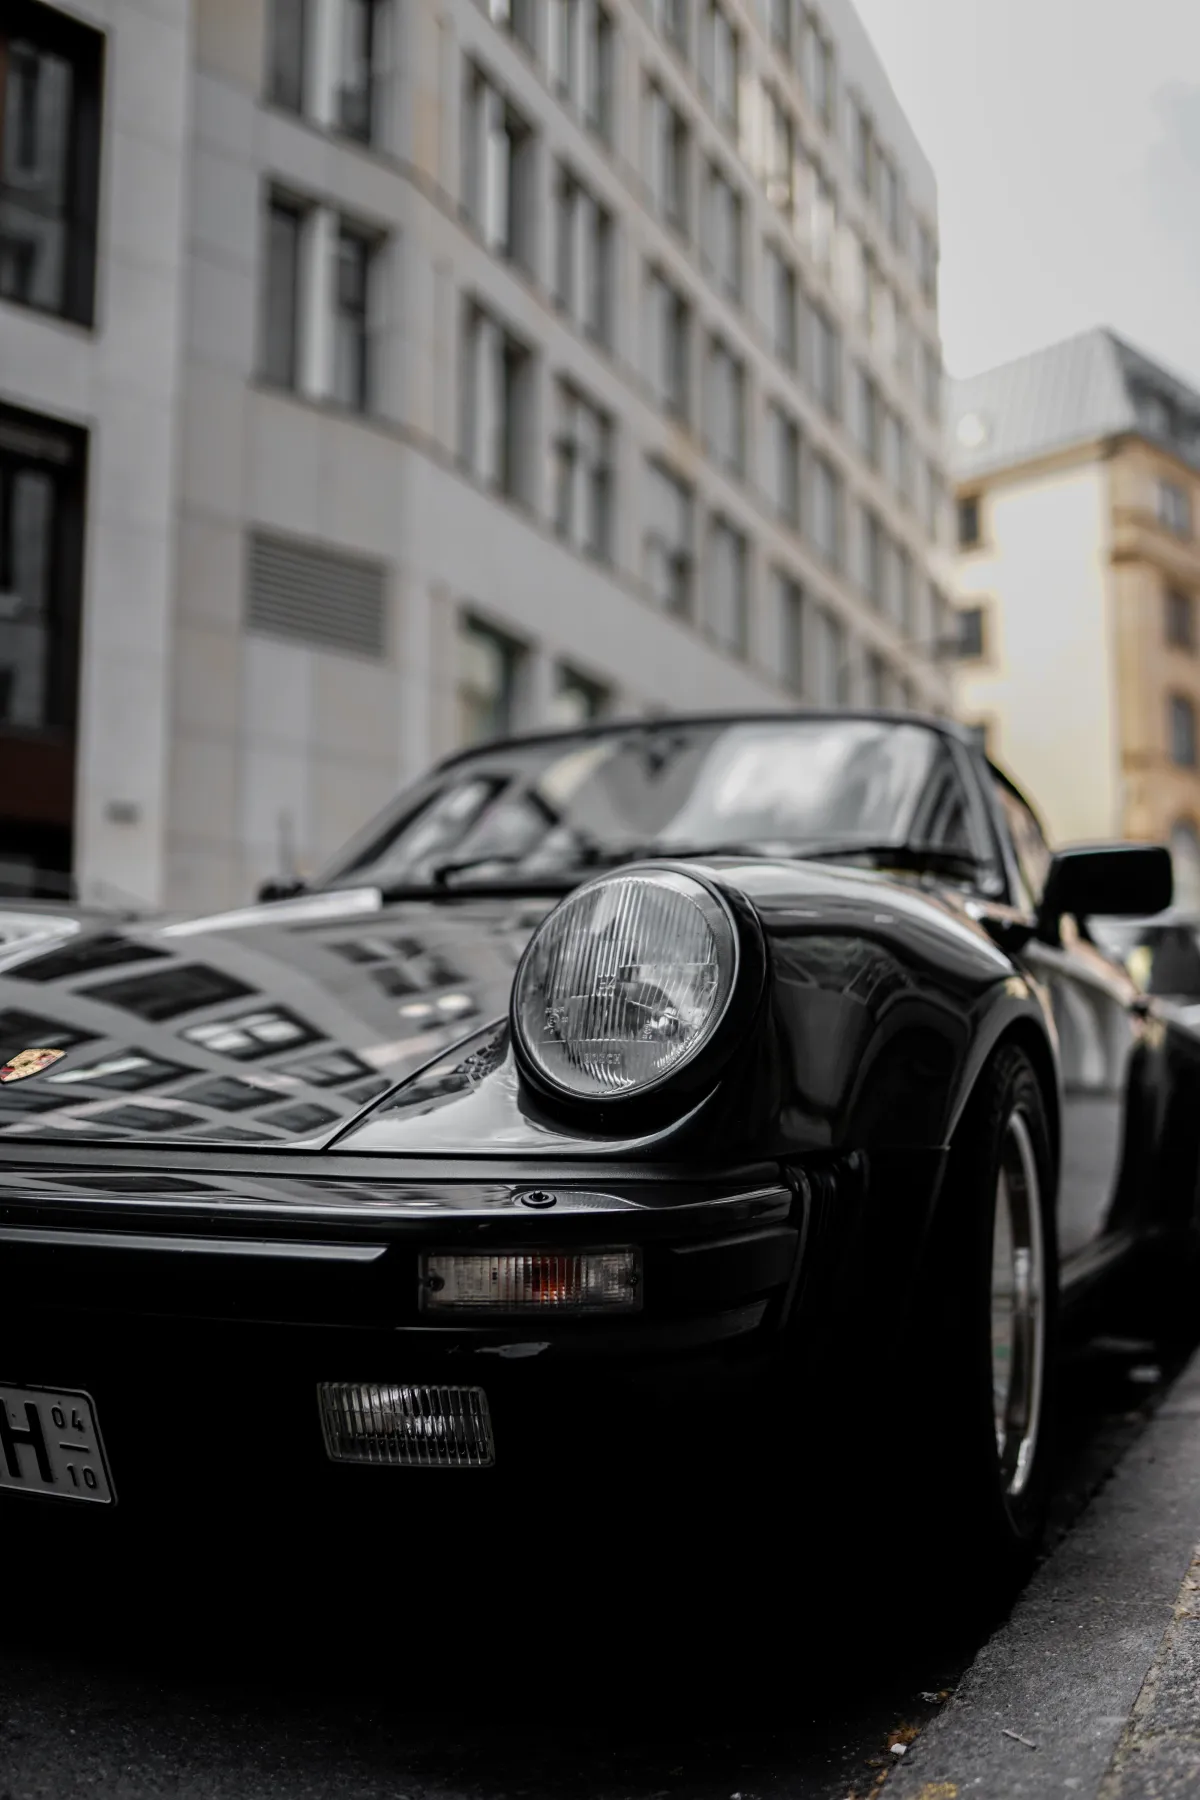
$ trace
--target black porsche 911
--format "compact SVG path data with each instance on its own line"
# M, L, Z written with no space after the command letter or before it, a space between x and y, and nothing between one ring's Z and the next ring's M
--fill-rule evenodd
M10 901L0 912L0 1504L25 1516L153 1517L200 1496L211 1522L260 1495L277 1521L342 1501L397 1517L482 1506L503 1492L542 1505L567 1476L597 1485L650 1459L694 1486L728 1469L764 1517L832 1476L817 1421L872 1444L874 1485L918 1484L986 1567L1016 1570L1038 1537L1051 1465L1054 1346L1133 1284L1150 1293L1196 1253L1199 1043L1093 941L1088 917L1153 914L1172 898L1169 853L1133 844L1050 851L1028 804L955 725L902 715L793 713L613 724L492 744L442 761L305 889L206 919L128 919Z

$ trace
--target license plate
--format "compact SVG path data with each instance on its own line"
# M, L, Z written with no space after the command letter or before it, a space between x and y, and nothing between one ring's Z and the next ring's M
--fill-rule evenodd
M92 1401L81 1392L21 1388L0 1384L0 1490L26 1492L111 1505L115 1498L109 1477Z

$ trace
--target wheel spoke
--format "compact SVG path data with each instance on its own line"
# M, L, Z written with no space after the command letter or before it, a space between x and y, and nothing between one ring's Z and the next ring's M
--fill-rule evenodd
M1040 1421L1044 1347L1041 1193L1032 1141L1022 1113L1014 1110L1005 1128L995 1197L991 1286L991 1349L994 1421L998 1460L1007 1495L1015 1498L1024 1488L1033 1464Z

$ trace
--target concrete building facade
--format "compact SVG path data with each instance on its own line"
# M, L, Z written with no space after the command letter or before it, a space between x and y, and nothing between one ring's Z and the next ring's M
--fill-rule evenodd
M37 429L70 445L78 575L59 569L37 642L63 665L58 715L17 705L35 575L0 577L0 748L59 745L53 819L0 794L0 826L17 882L68 855L84 892L114 888L179 907L237 904L266 875L310 870L433 755L499 731L600 715L815 701L944 706L949 495L942 471L935 183L848 0L761 0L441 0L79 0L70 9L14 0L0 186L0 428L22 473ZM35 292L28 246L45 221L77 238L89 140L94 142L93 305ZM22 170L57 147L75 173L58 198Z
M1200 394L1107 330L1097 330L951 387L958 546L956 587L965 654L957 678L960 715L983 731L995 756L1038 797L1051 835L1061 842L1122 837L1171 843L1181 897L1200 903L1200 626L1196 618L1200 597Z

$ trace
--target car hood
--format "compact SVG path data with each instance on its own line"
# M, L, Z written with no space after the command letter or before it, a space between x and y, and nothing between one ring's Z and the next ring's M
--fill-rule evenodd
M466 1034L506 1011L514 967L532 931L554 899L466 895L386 904L374 888L324 893L195 920L124 920L14 904L0 908L0 1070L15 1067L0 1083L0 1137L11 1144L26 1139L157 1143L211 1141L313 1147L327 1141L369 1102ZM59 1052L53 1060L20 1057L34 1048Z

